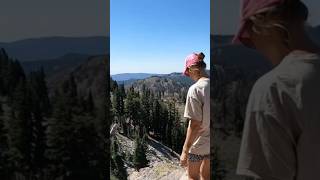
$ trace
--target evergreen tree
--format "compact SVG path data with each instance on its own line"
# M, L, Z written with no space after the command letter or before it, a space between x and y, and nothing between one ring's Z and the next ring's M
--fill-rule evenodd
M111 79L110 82L110 88L111 92L115 92L113 91L118 88L118 83L115 81Z
M174 126L172 133L172 140L173 138L172 148L173 150L179 153L181 153L181 152L183 145L185 137L186 131L183 124L181 124L180 120L180 116L177 109L175 109L175 113L173 126Z
M1 95L5 95L5 94L7 90L5 86L6 71L8 70L8 66L9 62L8 56L3 48L1 48L0 51L0 93Z
M173 103L169 103L168 108L168 120L166 126L167 124L166 131L166 137L167 135L166 139L165 143L166 143L168 147L172 148L172 134L173 124L175 116L174 106Z
M125 104L125 109L126 115L130 122L128 123L134 127L133 132L135 132L137 126L141 126L142 125L141 116L141 108L140 99L138 95L134 90L132 86L127 94L127 98Z
M26 80L22 79L17 86L13 94L12 105L10 116L8 121L9 129L8 127L9 147L9 157L10 165L16 173L21 174L26 177L32 177L33 175L34 166L33 162L35 153L33 144L35 141L33 134L33 128L34 126L32 117L31 102L29 90L27 87Z
M148 161L146 155L147 146L144 140L140 136L138 131L135 138L135 149L134 151L133 162L135 169L139 171L139 169L140 169L147 166L148 165Z
M79 105L82 110L82 113L86 113L93 117L95 117L96 113L96 110L94 101L91 90L90 90L86 98L82 96L80 97L79 98Z
M47 86L46 77L43 69L42 67L39 71L31 72L29 76L30 81L29 82L32 89L34 98L36 98L39 104L39 110L42 114L42 116L47 117L49 117L51 112L51 106L48 94L48 90Z
M143 129L145 127L147 130L148 133L151 128L151 119L150 115L151 107L149 100L150 100L150 95L151 91L146 88L145 83L142 88L142 94L140 98L141 106L141 116L142 126L145 126L141 128Z
M161 132L160 132L161 122L162 118L161 117L161 106L159 101L157 100L156 99L153 103L152 118L152 127L153 131L156 136L159 136Z
M104 147L103 139L101 139L94 123L94 117L90 116L89 114L85 115L73 115L74 128L73 141L71 152L71 160L74 162L70 165L71 169L70 179L103 179L105 174Z
M47 122L45 117L49 117L50 111L51 111L47 88L44 73L42 68L40 71L34 72L31 73L29 79L31 98L31 108L33 124L33 129L32 133L34 140L33 144L34 152L34 157L33 162L35 171L38 177L42 179L43 175L43 169L48 164L45 157L46 143L46 126Z
M162 102L161 109L161 114L160 119L162 119L159 127L161 136L160 138L161 142L164 142L162 143L167 144L168 141L167 140L168 136L167 135L168 119L168 109Z
M113 103L114 113L116 116L118 120L121 124L122 126L123 122L122 118L124 114L124 99L125 93L124 95L121 89L120 91L120 89L116 87L114 90L113 95Z
M3 95L7 95L11 97L12 99L13 94L15 91L16 87L20 81L22 79L26 79L26 77L22 68L20 64L17 60L14 61L8 58L7 54L5 52L3 48L0 55L2 60L1 61L1 76L2 93Z
M104 137L100 135L100 131L95 124L95 117L88 112L80 112L83 108L79 102L79 100L84 98L77 95L77 86L73 76L71 76L70 79L63 83L61 89L57 91L54 99L53 112L53 117L50 119L48 127L48 146L49 148L46 153L51 162L50 173L53 177L67 179L102 179L105 174L104 170L105 160ZM88 98L90 100L90 94Z
M10 177L10 170L8 166L9 162L8 161L8 140L6 134L7 136L7 130L5 126L3 116L2 118L2 113L0 113L0 177L2 177L4 179L9 179Z
M119 87L120 94L122 95L123 99L127 98L126 97L126 93L125 89L124 84L120 84Z
M61 177L59 178L64 178L69 177L72 171L71 167L74 162L72 158L72 154L74 142L73 134L74 130L74 124L72 121L72 107L70 107L70 102L67 102L69 99L66 94L56 91L54 104L53 105L53 114L48 124L47 141L48 148L45 155L49 158L50 162L50 176L56 178Z
M126 180L127 178L127 174L122 157L119 153L119 148L116 137L114 137L112 141L112 148L111 146L112 151L111 155L112 159L111 166L112 174L113 174L118 178L121 180Z
M95 112L95 106L93 96L91 91L90 89L87 100L87 105L86 103L87 108L86 108L88 113L93 116L94 116Z
M70 78L62 83L61 92L65 99L67 104L67 106L71 108L71 112L74 113L79 113L81 112L78 105L79 101L78 100L77 86L74 75L72 74L68 77Z

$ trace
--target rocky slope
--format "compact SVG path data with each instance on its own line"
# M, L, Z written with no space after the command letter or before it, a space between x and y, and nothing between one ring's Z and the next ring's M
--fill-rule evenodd
M128 180L186 180L187 178L185 169L179 166L179 155L174 152L169 148L157 141L149 137L148 143L147 158L149 161L149 166L141 169L137 171L131 167L130 162L126 161L126 166L128 174ZM126 154L133 154L134 144L133 140L126 137L118 133L114 133L120 143L121 151Z

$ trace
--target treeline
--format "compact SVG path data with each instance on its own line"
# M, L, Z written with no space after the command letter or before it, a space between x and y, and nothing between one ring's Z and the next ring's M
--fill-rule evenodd
M139 159L135 161L135 166L137 169L147 166L146 162L142 154L146 152L146 146L147 136L150 136L154 138L172 149L177 153L181 152L184 141L186 130L186 123L183 123L174 101L170 102L161 99L161 94L154 93L144 85L141 91L136 90L132 87L125 89L123 84L119 84L112 80L111 88L112 94L111 98L112 104L113 122L119 124L121 133L125 136L135 139L135 153L133 159ZM145 163L138 163L141 161Z
M213 74L213 81L212 86L213 102L212 106L213 112L213 117L211 118L215 120L215 128L217 128L227 136L233 134L241 138L245 117L245 111L247 104L248 98L254 83L257 79L261 76L262 72L256 71L248 71L235 67L226 67L218 65L214 65Z
M63 82L61 86L57 87L50 98L43 69L38 70L26 75L18 60L11 60L3 48L0 53L0 175L1 179L16 180L40 180L105 179L105 175L106 155L104 151L104 141L103 122L105 114L97 110L91 93L81 97L77 92L77 84L73 75Z

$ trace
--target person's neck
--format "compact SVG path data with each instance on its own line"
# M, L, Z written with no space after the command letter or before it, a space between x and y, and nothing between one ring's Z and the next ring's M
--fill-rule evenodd
M306 33L301 33L301 35L300 36L296 36L290 44L290 47L285 47L287 46L280 44L282 45L272 47L269 51L271 53L267 53L267 57L271 62L274 65L278 65L287 55L293 51L303 51L313 53L318 53L320 52L320 48L312 41Z
M204 74L196 78L196 82L197 81L204 78L208 78L208 75L206 74Z
M268 58L274 66L278 65L283 59L286 55L290 53L291 52L287 49L274 47L270 50L269 49L269 53L266 53L267 60Z

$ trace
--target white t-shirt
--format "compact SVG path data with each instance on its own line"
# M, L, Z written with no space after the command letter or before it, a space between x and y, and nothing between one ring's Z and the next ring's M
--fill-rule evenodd
M266 179L289 180L311 180L320 179L320 55L299 51L293 51L284 58L282 62L271 71L257 81L252 90L247 107L246 116L237 170L238 174L246 175Z
M186 104L185 108L184 117L189 119L201 121L202 122L201 126L204 130L204 131L195 141L191 147L189 151L189 153L201 155L209 155L210 153L210 79L206 78L201 78L194 84L189 88L186 100Z

